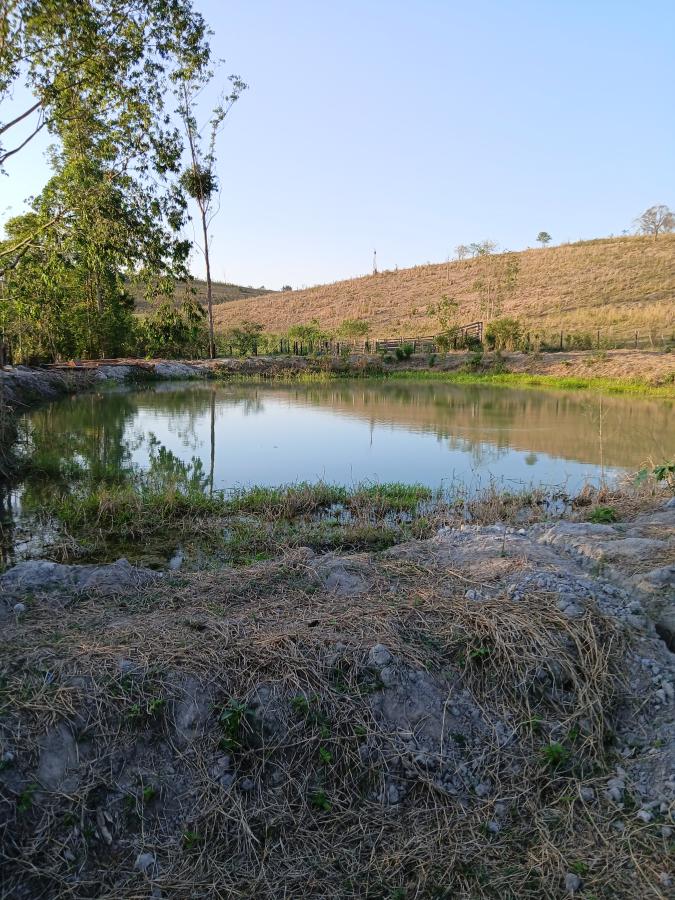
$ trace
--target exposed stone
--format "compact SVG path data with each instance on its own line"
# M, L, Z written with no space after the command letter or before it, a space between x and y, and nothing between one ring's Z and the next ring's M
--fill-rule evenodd
M565 876L564 883L565 881L565 889L568 894L575 894L582 888L582 880L577 874L569 872Z
M133 566L123 558L106 565L66 565L44 560L31 560L18 563L0 576L0 588L6 597L49 592L96 592L104 594L121 593L131 588L139 586L160 577L157 572Z
M391 663L393 657L388 649L382 644L375 644L370 650L368 656L368 664L377 669L383 668Z
M155 867L156 859L154 854L149 852L145 852L138 855L135 861L134 867L136 870L146 874Z

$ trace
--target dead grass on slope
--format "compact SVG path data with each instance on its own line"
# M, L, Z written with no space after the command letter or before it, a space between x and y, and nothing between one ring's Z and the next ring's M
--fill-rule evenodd
M658 347L662 334L673 332L675 313L675 234L662 236L656 241L646 237L627 237L577 243L519 253L520 269L516 290L505 301L502 315L518 317L531 332L551 336L557 331L595 333L598 328L614 338L633 338L635 330L640 331L640 340L648 346L652 340ZM372 337L416 336L437 332L437 323L427 315L427 309L445 294L459 301L459 320L464 323L485 318L474 283L484 272L485 260L473 259L448 263L432 264L352 279L267 298L248 299L221 306L216 312L217 324L222 329L248 318L262 323L267 331L282 332L294 325L316 318L325 327L334 328L347 318L363 318L371 324Z

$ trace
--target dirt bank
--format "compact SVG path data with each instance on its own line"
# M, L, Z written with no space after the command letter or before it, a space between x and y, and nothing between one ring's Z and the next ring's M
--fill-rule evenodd
M451 352L444 354L415 354L399 361L393 354L379 355L352 354L342 357L324 357L264 356L193 361L141 360L88 361L76 364L42 368L21 367L0 369L0 392L5 404L18 407L104 382L145 381L155 379L175 379L238 376L256 376L269 377L317 373L360 376L424 372L481 374L506 373L548 376L554 379L575 378L623 381L636 380L649 385L666 385L675 383L675 355L656 351L616 350L597 353L584 351L553 353L483 353Z
M675 504L660 505L621 523L545 522L522 528L493 525L444 528L431 539L409 541L382 552L342 555L299 548L255 565L202 573L145 574L125 565L84 567L25 562L0 577L2 624L0 843L4 860L0 895L16 897L150 897L457 898L669 897L672 888L671 857L675 821L674 656L669 650L675 594Z

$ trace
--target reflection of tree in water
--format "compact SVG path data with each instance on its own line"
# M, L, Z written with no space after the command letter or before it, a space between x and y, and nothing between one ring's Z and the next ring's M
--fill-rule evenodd
M24 453L31 461L30 471L36 473L75 475L81 469L92 480L113 481L122 478L131 465L132 453L137 446L135 441L126 437L129 425L137 414L137 405L132 394L119 393L102 396L98 394L77 396L34 411L20 422L20 445Z

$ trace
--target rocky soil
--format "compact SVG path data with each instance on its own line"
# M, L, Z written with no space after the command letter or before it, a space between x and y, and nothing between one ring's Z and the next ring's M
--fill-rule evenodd
M66 566L39 561L21 563L0 577L2 645L0 783L1 897L362 897L665 898L673 895L672 853L675 833L675 621L675 501L626 522L606 525L561 521L522 528L462 526L374 554L320 555L304 548L253 566L194 575L140 571L122 560L108 566Z

